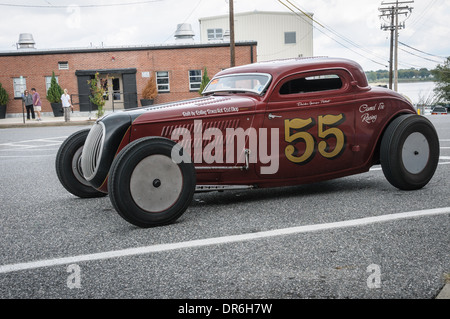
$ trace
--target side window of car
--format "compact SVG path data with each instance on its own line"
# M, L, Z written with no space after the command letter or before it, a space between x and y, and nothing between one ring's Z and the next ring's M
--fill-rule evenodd
M298 94L316 92L334 90L338 90L342 88L343 82L339 75L335 74L325 74L327 75L322 75L302 77L293 79L288 81L281 86L279 93L280 95L284 96L292 94Z

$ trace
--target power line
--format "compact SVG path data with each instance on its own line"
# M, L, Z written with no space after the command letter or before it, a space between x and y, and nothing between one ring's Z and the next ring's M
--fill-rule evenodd
M406 44L400 41L399 42L400 44L414 50L427 55L435 57L442 59L446 59L446 57L436 55L422 51Z
M138 5L151 3L165 1L163 0L149 0L145 1L139 1L124 3L102 4L94 4L80 5L76 5L77 7L84 8L108 7L128 6L131 5ZM36 5L22 4L0 3L0 6L9 7L16 7L35 8L58 9L62 8L66 8L69 6L67 5L53 5L48 2L46 2L50 4L46 5Z
M186 18L184 19L183 24L187 22L188 20L197 9L199 7L203 0L199 0L199 2L197 4ZM178 32L180 27L182 27L182 24L180 24L177 28L175 32L172 33L167 39L162 42L165 43L171 38L175 35L176 32Z
M360 45L352 40L348 38L322 23L315 19L288 0L286 0L288 3L301 12L307 17L319 25L326 30L330 32L342 40L359 49L379 59L384 60L385 60L385 57L382 57L367 49L364 46ZM377 62L368 58L371 61L385 66L384 64ZM338 43L351 50L351 49L339 42ZM332 38L328 35L322 32L324 34L332 39L336 41L336 40ZM367 58L367 55L363 57ZM354 52L358 54L358 53L352 50ZM321 32L318 28L315 29L319 30Z
M340 39L363 51L372 55L376 55L369 50L368 50L342 35L341 35L332 29L324 25L313 18L308 14L293 4L288 0L286 0L289 4L297 10L303 14L301 15L293 9L288 5L280 0L277 1L283 5L295 14L302 19L305 20L305 17L311 20L316 23L329 32L330 32ZM387 67L386 62L382 63L370 58L365 55L358 52L354 50L350 47L341 42L336 39L315 26L313 23L313 28L317 30L337 43L347 49L377 64Z
M441 63L443 61L438 61L427 58L414 53L401 48L398 48L401 50L411 55L413 55L417 57L421 58L425 60L437 63Z
M432 11L430 12L429 10L434 7L437 1L441 1L439 0L433 0L432 3L428 4L425 9L421 12L419 14L416 18L411 21L410 26L413 27L415 26L420 22L426 17L428 18L428 15L433 12ZM414 36L417 31L420 30L420 24L419 27L414 29L415 28L411 28L414 30L412 34L409 35L408 39L409 39Z

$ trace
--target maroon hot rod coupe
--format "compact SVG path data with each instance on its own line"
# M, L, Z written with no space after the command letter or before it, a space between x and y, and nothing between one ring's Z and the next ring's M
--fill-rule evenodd
M364 72L357 63L345 59L327 58L302 58L257 63L226 69L215 75L199 98L113 113L97 120L92 128L74 133L61 146L56 157L56 171L63 186L74 195L81 197L94 197L108 195L118 213L127 221L140 227L156 226L173 222L187 209L196 191L203 191L282 186L321 181L369 171L370 166L380 163L386 179L394 186L403 190L419 189L429 182L437 167L439 156L439 141L433 125L424 117L418 115L408 100L391 90L369 86Z

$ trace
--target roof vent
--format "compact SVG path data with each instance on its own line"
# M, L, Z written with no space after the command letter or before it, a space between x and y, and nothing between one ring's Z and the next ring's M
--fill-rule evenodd
M192 29L192 28L191 24L185 23L181 24L179 24L177 25L177 29L174 36L175 36L176 41L186 41L190 42L194 40L193 38L195 34Z
M17 48L20 49L34 49L35 42L33 38L32 34L28 33L23 33L19 35L19 41L17 44Z

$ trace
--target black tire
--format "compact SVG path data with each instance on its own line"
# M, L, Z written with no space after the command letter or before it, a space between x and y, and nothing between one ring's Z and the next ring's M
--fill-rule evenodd
M381 142L380 159L383 172L387 180L394 186L403 190L413 190L422 188L430 181L434 174L438 164L439 158L439 140L435 128L429 120L422 116L412 115L402 115L392 121L387 128L384 134Z
M111 202L119 214L127 221L134 225L144 228L163 225L172 223L180 217L191 203L196 185L196 175L193 163L184 161L176 163L171 159L172 149L179 146L169 139L157 137L148 137L132 142L123 149L114 160L111 167L108 182L108 190Z
M55 163L57 175L64 188L74 195L83 198L92 198L106 196L106 194L95 189L85 180L82 174L80 163L81 155L84 144L88 134L89 134L89 129L85 129L77 132L68 137L62 144L58 150Z

